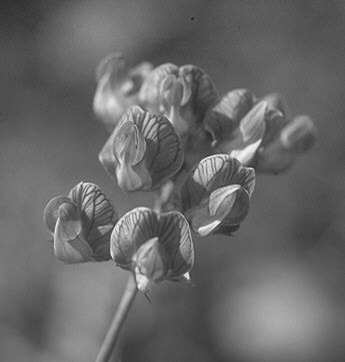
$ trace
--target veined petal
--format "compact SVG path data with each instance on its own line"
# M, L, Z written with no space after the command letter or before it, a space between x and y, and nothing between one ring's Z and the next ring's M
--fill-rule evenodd
M110 245L109 247L110 234L118 217L111 203L97 185L87 182L81 182L71 190L69 196L71 199L79 208L81 217L84 237L93 251L96 259L102 260L106 260L110 259Z
M240 121L252 107L254 102L254 96L248 89L236 89L226 94L214 107L207 112L204 121L204 127L211 135L214 141L219 141L232 138L232 133L240 123Z
M133 257L133 262L135 266L135 273L137 277L137 283L140 290L144 291L146 287L145 283L140 283L143 278L139 279L139 283L138 282L138 276L146 276L148 280L151 280L156 282L162 280L166 273L167 265L165 258L165 252L164 248L160 242L158 237L155 237L148 240L141 245Z
M226 145L222 148L229 148L228 152L229 152L231 156L239 160L242 164L246 165L251 163L255 156L256 152L261 144L265 134L266 126L266 118L267 104L265 101L261 101L249 112L246 115L241 121L239 127L240 134L238 136L237 140Z
M242 163L244 165L246 165L250 163L254 157L257 151L261 144L262 140L263 139L259 139L255 142L249 144L241 149L234 150L230 152L230 156L236 159Z
M72 201L67 197L62 196L59 196L52 198L47 204L44 210L43 215L44 221L48 228L51 233L53 234L55 229L55 225L57 221L58 217L58 211L60 206L65 203L72 203Z
M146 141L147 147L145 158L147 168L152 180L152 187L155 188L160 185L175 174L182 166L184 156L181 141L173 126L166 117L153 115L145 111L141 110L141 113L138 112L135 118L135 122L138 128L143 135Z
M185 210L197 205L209 193L219 188L233 184L239 184L247 190L249 195L251 195L254 189L255 181L255 171L251 168L243 167L239 161L225 154L217 154L202 159L191 173L182 187L181 194Z
M221 214L229 212L232 208L235 202L236 198L236 193L242 186L235 184L234 185L230 185L219 188L215 190L210 194L209 199L209 210L211 217L217 214Z
M160 93L162 81L169 75L173 74L174 75L178 75L178 67L171 63L167 63L159 66L152 70L147 77L144 82L140 90L139 97L140 103L144 105L148 109L153 112L157 112L161 111L160 107L161 95Z
M78 263L92 260L93 251L87 242L83 239L82 230L82 223L80 214L76 206L71 203L64 203L59 208L59 216L55 226L54 237L54 250L57 258L67 263Z
M243 141L246 144L257 142L257 140L262 139L265 131L265 117L267 108L267 104L265 101L261 101L261 102L251 109L251 110L241 121L239 127L242 135Z
M192 226L194 230L202 236L206 236L217 231L216 230L223 224L225 218L231 213L237 199L237 191L241 189L241 185L229 185L215 190L210 195L210 196L200 202L200 204L189 212Z
M157 213L150 209L144 207L140 207L130 211L122 217L116 225L112 233L111 242L111 254L113 259L120 267L134 271L135 273L138 286L142 290L146 288L149 281L160 281L164 279L169 279L174 280L182 276L192 268L194 261L194 252L191 235L188 223L182 214L177 212L161 213Z
M192 65L184 65L179 68L179 76L183 81L185 85L185 92L183 101L184 107L182 108L191 108L195 118L195 123L201 123L208 109L215 104L219 97L218 92L212 80L206 72L202 69L196 66ZM189 96L189 88L191 93Z
M156 213L151 209L144 207L138 207L126 213L126 214L119 219L112 232L111 237L111 246L110 244L111 256L116 264L126 269L131 269L133 256L142 244L158 235L158 221Z
M122 122L116 129L115 135L113 141L113 149L114 155L119 162L123 162L127 164L132 166L137 164L144 158L146 150L146 143L145 139L143 135L138 129L135 123L129 121L127 122Z
M194 248L190 229L186 218L180 213L175 211L159 214L159 235L160 243L164 246L166 259L168 265L167 278L174 279L182 276L191 270L194 264Z
M117 165L116 172L116 177L120 188L129 192L139 190L150 190L152 185L152 180L144 162L134 166L131 165L122 161Z
M104 167L113 178L119 172L118 168L121 162L127 167L128 175L132 175L132 170L141 178L140 183L135 180L126 182L123 179L121 185L138 185L139 189L147 190L152 188L156 188L173 176L182 166L184 156L180 138L169 120L163 116L159 116L153 115L137 106L133 106L125 114L117 127L107 141L99 155L99 159ZM128 123L134 124L136 130L132 137L137 140L138 148L131 149L133 142L126 141L125 145L126 149L130 149L130 156L123 157L124 152L119 144L115 139L118 129ZM112 150L113 144L116 148L116 158ZM125 191L134 191L134 189L127 189L125 186ZM139 162L133 165L130 161ZM122 167L120 174L124 176ZM144 142L146 144L144 153ZM132 166L130 170L127 166L128 166Z

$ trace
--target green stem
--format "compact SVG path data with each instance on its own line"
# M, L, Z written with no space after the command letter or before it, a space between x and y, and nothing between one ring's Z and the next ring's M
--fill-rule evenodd
M114 348L118 339L121 328L122 327L137 293L137 287L134 275L133 273L130 273L127 284L119 304L107 333L102 344L96 359L96 362L108 362L112 354Z

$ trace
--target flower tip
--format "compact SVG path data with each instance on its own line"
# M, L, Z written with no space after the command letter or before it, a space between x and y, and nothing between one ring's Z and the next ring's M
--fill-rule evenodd
M305 115L300 115L302 116L298 116L283 129L280 137L281 141L285 148L293 150L297 153L301 153L305 152L311 148L314 144L316 140L316 135L317 133L316 128L311 118Z
M59 210L60 206L66 203L71 204L71 200L67 197L61 196L56 196L49 201L45 207L43 213L43 219L48 229L51 233L54 233L55 226L58 218L59 216Z

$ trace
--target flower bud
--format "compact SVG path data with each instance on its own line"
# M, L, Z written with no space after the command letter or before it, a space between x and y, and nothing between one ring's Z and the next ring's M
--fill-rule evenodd
M221 100L212 108L208 111L203 121L206 131L210 133L214 143L226 140L229 140L233 137L232 132L238 127L241 120L249 111L253 106L254 100L254 96L248 89L236 89L231 91L221 98Z
M111 232L117 220L117 216L112 206L96 184L81 182L70 191L68 197L58 196L49 201L44 211L44 219L47 226L54 239L54 252L57 258L67 263L77 263L91 261L102 261L110 259L110 247L109 241Z
M176 191L174 201L175 205L180 205L181 210L186 216L191 225L193 230L202 236L219 233L230 234L237 229L247 214L249 209L249 199L254 189L255 179L255 171L251 168L243 167L239 161L225 154L218 154L207 157L200 161L187 177L180 189Z
M109 130L112 130L128 107L134 104L138 103L138 94L144 80L152 69L151 63L142 63L128 71L123 56L119 53L113 53L101 61L96 71L97 87L94 98L93 105L94 112L105 124Z
M167 77L172 76L178 76L178 67L171 63L166 63L154 68L147 78L145 80L141 88L139 95L139 101L146 109L155 114L164 112L164 108L162 104L162 98L161 94L162 84Z
M166 213L158 213L148 208L142 207L138 207L128 212L119 220L114 229L111 236L111 255L116 264L124 269L134 272L137 284L139 290L145 292L151 282L159 282L165 280L179 280L183 278L185 274L189 272L193 266L194 260L194 252L191 234L187 221L181 213L175 211Z
M257 170L261 172L272 173L276 174L284 171L291 167L297 156L311 148L315 142L316 136L316 129L311 119L307 116L298 116L292 121L287 123L275 137L263 144L258 151L257 155L256 166Z
M208 108L214 105L218 97L218 93L211 79L202 69L192 65L185 65L179 68L175 64L168 63L155 68L147 78L142 87L140 93L140 100L145 107L151 112L164 114L174 126L179 134L185 138L189 135L194 135L196 130L200 125Z
M297 153L301 153L305 152L311 148L314 144L316 139L316 129L313 122L310 117L303 115L302 116L298 116L285 127L282 131L280 137L282 143L286 148L294 151Z
M245 165L250 165L255 156L256 152L260 145L265 134L266 126L266 121L265 123L267 108L267 103L264 100L252 108L240 122L239 126L234 135L234 139L230 141L226 141L219 144L218 148L223 152L229 153L231 157L235 158Z
M278 93L271 93L267 95L262 99L262 100L266 102L269 110L274 110L278 111L283 114L281 115L286 115L286 111L287 107L285 101L282 96Z
M182 116L188 123L195 124L201 124L209 107L213 107L219 98L218 92L210 76L202 69L193 65L184 65L179 68L179 77L185 85L186 93L191 93L182 103Z
M110 175L117 180L119 187L125 191L148 190L156 188L173 176L181 167L183 162L183 152L181 143L179 138L170 122L163 116L156 116L149 113L137 106L133 106L124 114L121 120L105 144L99 155L99 160Z

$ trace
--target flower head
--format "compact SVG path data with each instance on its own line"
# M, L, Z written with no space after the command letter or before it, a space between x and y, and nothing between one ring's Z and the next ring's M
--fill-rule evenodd
M149 113L137 106L133 106L124 114L121 120L105 144L99 155L100 161L109 174L116 179L120 187L125 191L146 190L150 190L155 188L171 177L181 168L183 161L183 152L181 143L179 138L170 122L163 116L156 116Z
M146 79L140 91L140 100L146 108L155 113L163 113L170 121L181 136L195 135L195 131L200 125L208 108L214 104L218 98L218 93L210 77L200 68L193 65L186 65L179 67L170 63L166 63L154 69Z
M247 214L249 209L249 200L254 189L255 179L255 174L254 169L242 166L240 162L225 154L217 154L202 159L186 178L180 189L172 197L174 205L183 212L190 223L193 230L202 236L218 233L226 234L230 234L237 229Z
M178 212L158 213L148 208L143 207L139 207L130 211L120 218L113 231L111 237L111 255L116 264L124 269L134 271L138 289L145 292L150 282L159 282L165 280L181 280L192 269L194 261L194 252L191 234L188 223L183 215Z
M117 216L111 204L96 184L81 182L70 191L68 197L60 196L55 197L49 201L44 210L44 220L54 240L54 252L57 258L67 263L76 263L92 261L102 261L110 259L110 234L117 220Z
M127 68L123 56L119 53L114 53L109 55L101 61L96 71L97 88L95 94L93 104L94 111L105 124L110 131L115 127L122 115L127 109L131 105L138 103L138 97L139 91L144 80L153 68L150 63L144 62L129 70Z

